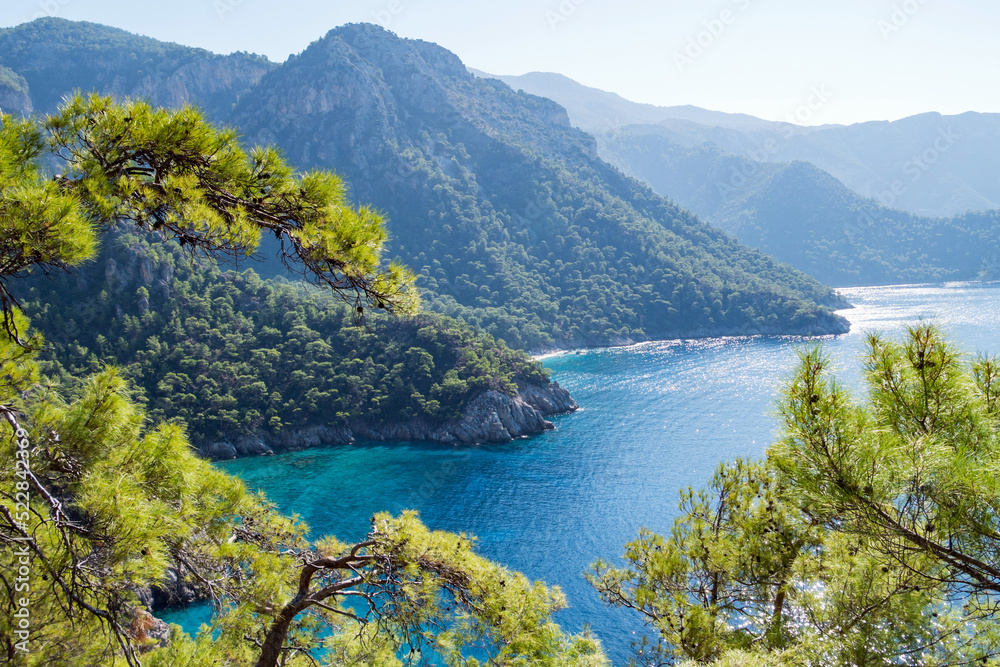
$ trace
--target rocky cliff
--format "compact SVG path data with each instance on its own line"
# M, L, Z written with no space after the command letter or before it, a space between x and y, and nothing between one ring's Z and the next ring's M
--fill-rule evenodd
M32 104L27 83L25 79L8 68L0 66L0 110L4 113L17 113L28 116L33 110Z
M544 417L574 411L579 407L567 390L554 381L546 385L518 382L516 394L512 396L493 390L488 390L468 402L461 419L443 424L433 424L417 419L376 424L356 419L345 424L317 425L309 428L283 432L277 436L266 431L232 441L213 442L202 447L201 451L206 456L217 460L278 453L331 445L352 444L359 438L380 441L430 441L450 444L469 443L503 443L553 429L553 424Z
M261 56L244 53L220 55L200 49L162 42L105 26L53 18L43 18L17 27L0 30L0 64L13 71L26 82L30 110L51 114L66 95L74 90L145 99L158 106L176 107L197 103L213 120L222 120L244 93L257 84L263 75L277 66ZM0 98L4 94L2 73L0 73Z

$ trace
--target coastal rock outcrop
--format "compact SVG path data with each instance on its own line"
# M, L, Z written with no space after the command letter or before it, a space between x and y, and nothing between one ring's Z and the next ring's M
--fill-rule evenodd
M156 586L136 588L133 590L141 606L152 612L178 606L182 606L208 597L207 592L191 581L186 581L177 567L172 567L167 570L165 579Z
M326 445L353 444L358 438L379 441L419 440L451 444L468 443L502 443L553 429L554 425L546 417L573 411L579 407L567 391L556 382L541 384L518 382L516 393L512 396L496 390L488 390L469 401L460 420L438 424L419 419L375 424L362 420L355 420L343 425L316 425L301 429L284 431L280 434L262 432L228 441L211 442L200 448L201 453L207 457L218 460L269 454L285 451L295 451Z

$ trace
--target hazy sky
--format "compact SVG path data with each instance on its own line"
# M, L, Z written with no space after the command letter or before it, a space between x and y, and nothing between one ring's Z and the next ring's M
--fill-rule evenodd
M0 25L11 26L45 14L103 23L161 39L224 52L247 50L281 61L340 24L363 21L379 23L402 36L434 41L457 53L470 66L501 75L551 70L636 101L665 105L689 104L783 121L796 112L801 123L812 124L898 118L927 111L958 113L970 110L1000 112L1000 3L995 0L512 0L482 2L471 0L361 0L326 2L319 0L4 0L0 6Z

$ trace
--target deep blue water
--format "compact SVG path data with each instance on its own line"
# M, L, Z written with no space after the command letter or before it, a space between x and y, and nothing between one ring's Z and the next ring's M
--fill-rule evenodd
M721 460L761 456L774 434L773 402L782 379L794 369L797 351L813 343L796 338L754 337L648 343L629 347L582 351L546 358L545 363L559 383L570 390L583 409L555 419L557 430L507 445L450 447L423 443L364 444L222 463L224 469L243 478L251 487L263 489L286 512L297 513L312 526L314 535L334 534L344 540L362 539L374 511L416 509L431 528L466 532L477 536L480 553L545 582L563 587L571 606L556 616L565 628L574 631L589 623L600 637L616 665L624 664L631 640L644 629L636 615L604 607L581 575L596 558L615 560L641 527L668 532L681 487L703 485ZM856 308L842 313L852 321L852 333L821 340L850 386L858 387L860 358L867 330L901 336L907 327L927 319L938 323L966 352L1000 351L1000 285L964 284L842 289ZM193 630L204 617L204 610L171 614L167 619Z

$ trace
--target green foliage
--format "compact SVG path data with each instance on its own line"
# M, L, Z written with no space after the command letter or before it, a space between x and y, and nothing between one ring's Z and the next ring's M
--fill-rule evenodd
M786 427L764 462L723 465L706 491L682 493L681 513L669 538L645 532L627 546L622 568L598 562L589 578L609 603L641 611L662 642L637 646L636 664L653 665L676 659L720 665L736 664L875 665L898 664L950 665L994 662L1000 655L1000 638L995 629L1000 566L998 542L1000 490L992 473L998 453L997 361L983 357L969 368L933 326L914 328L904 345L871 336L866 364L868 402L859 405L828 375L826 358L818 351L807 351L779 406Z
M10 404L39 380L39 366L32 350L41 346L41 340L36 337L23 337L20 345L12 336L0 336L0 404ZM28 320L18 310L12 314L11 329L20 332L26 332L28 328Z
M731 650L748 650L755 646L785 648L795 614L785 607L798 602L791 590L795 580L815 571L817 564L809 554L820 546L819 534L798 512L781 501L775 477L760 464L739 461L719 468L708 488L697 493L689 489L681 493L680 515L669 538L645 531L626 547L624 568L598 561L588 577L608 603L638 610L658 633L661 644L636 646L639 663L671 658L708 662Z
M0 333L0 645L8 663L27 666L112 664L195 665L256 664L260 667L314 665L318 656L333 664L403 665L404 649L434 648L452 665L506 664L607 666L597 641L587 635L568 637L551 620L563 596L474 555L471 538L428 531L413 514L375 516L367 541L348 546L331 537L310 544L307 526L278 514L264 498L248 493L242 483L195 456L180 424L151 426L132 384L111 367L75 380L102 362L78 342L83 337L105 355L133 352L135 377L149 382L164 359L178 370L162 382L182 382L194 372L205 390L215 379L248 396L203 392L196 400L234 402L201 407L224 414L240 399L267 401L291 410L246 364L260 363L267 379L286 376L301 413L329 408L305 371L323 373L350 360L333 354L330 339L367 351L389 339L346 326L359 312L334 306L333 295L267 285L250 272L237 276L181 260L175 247L158 252L133 235L114 236L116 248L134 251L105 258L105 287L91 303L87 286L64 292L61 304L33 303L41 318L59 323L72 376L54 361L48 367L64 373L69 394L39 383L38 339L27 331L27 320L5 295L6 325ZM74 99L48 127L72 170L46 184L36 170L42 136L36 124L4 118L0 149L0 224L4 230L0 279L5 284L28 269L44 270L78 264L92 252L97 231L125 218L141 228L159 225L215 254L240 254L254 246L261 223L277 224L307 268L336 293L370 285L378 307L407 296L402 272L381 284L376 264L382 232L377 215L346 208L339 180L325 173L295 179L269 151L246 156L192 112L160 113L142 105L115 105L102 98ZM410 334L438 355L411 345L378 357L393 362L390 400L415 399L402 378L414 383L434 381L434 363L454 354L454 365L441 380L455 395L493 381L501 367L539 375L539 365L484 338L423 322L409 322ZM194 640L175 629L166 638L140 600L142 588L166 585L172 571L217 604L215 625ZM370 379L371 356L349 368ZM270 365L283 358L301 362L295 370ZM274 190L257 191L249 175ZM283 206L298 213L279 220ZM280 429L281 412L267 423ZM353 601L369 604L358 616ZM130 305L119 298L127 284Z
M331 297L305 285L262 281L251 271L224 273L206 263L191 263L175 244L151 244L134 235L111 235L100 260L58 281L34 280L26 293L25 307L42 329L50 345L44 356L46 373L65 382L109 363L117 364L143 391L151 418L184 422L197 446L261 432L280 438L281 433L316 425L343 425L355 420L384 424L419 419L435 423L457 419L470 399L490 388L513 395L517 382L547 384L547 374L537 361L459 323L433 314L406 318L371 317L362 329L354 324L354 312Z
M28 94L28 85L24 78L19 75L15 72L6 67L0 66L0 89L5 89L26 95Z
M70 21L54 17L44 17L31 22L0 30L0 63L20 75L29 84L35 111L54 113L66 96L75 90L99 90L117 97L147 98L160 106L179 106L196 96L201 107L213 120L222 121L240 94L276 65L261 56L238 52L223 57L201 49L163 42L94 23ZM218 78L210 81L205 72L213 72Z
M997 361L992 357L982 357L970 368L933 325L911 329L908 342L901 344L871 336L865 366L869 397L867 406L852 405L846 392L828 376L826 359L815 353L804 357L802 368L789 387L782 409L787 432L769 454L775 468L800 491L801 500L815 517L862 541L884 559L893 561L922 577L927 585L940 584L951 597L966 597L965 607L978 614L1000 590L1000 578L995 575L998 555L996 510L1000 488L990 472L998 456L996 397Z
M124 380L109 369L82 382L74 399L65 403L53 392L39 390L19 402L18 412L1 405L0 493L0 607L0 638L5 654L22 666L111 664L118 658L131 665L175 665L244 664L275 665L260 648L273 640L282 665L313 664L306 652L323 655L327 665L405 665L396 657L420 649L440 652L448 665L475 666L485 650L492 665L569 665L599 667L607 665L597 641L586 635L567 637L552 620L552 613L565 605L561 594L477 556L468 536L428 531L412 513L373 516L372 532L364 542L347 546L330 537L311 544L305 539L308 527L279 515L263 498L248 493L242 484L194 455L180 427L164 424L151 429ZM138 589L166 583L171 567L208 594L219 607L214 625L195 640L175 630L167 646L148 635L155 622L139 601ZM31 589L19 593L31 599L29 653L14 650L15 578L24 561L31 565ZM28 432L30 468L15 466L15 432L22 427ZM302 604L301 591L306 570L317 585ZM354 599L370 606L363 612Z
M741 245L597 159L591 137L569 127L560 108L546 100L514 92L496 80L476 79L452 54L434 45L400 39L374 26L353 25L339 28L265 77L251 95L243 97L230 118L247 136L275 143L301 165L337 169L349 179L357 198L371 202L388 216L389 251L417 272L427 307L473 324L513 346L528 349L610 344L631 340L734 333L842 332L846 324L825 308L839 303L831 291L806 276ZM331 90L346 91L329 107L314 103Z
M38 390L17 406L27 417L20 425L28 431L30 472L14 466L16 447L12 447L16 414L2 405L2 474L0 533L4 576L3 609L13 611L13 580L6 578L18 571L19 563L14 547L28 547L31 553L31 653L24 665L95 664L122 650L136 615L136 589L165 580L167 568L202 551L206 544L228 536L235 518L260 505L239 483L193 455L179 427L165 425L147 431L142 413L132 400L126 383L111 370L83 381L74 400L66 403L50 392ZM12 639L12 617L0 615L0 632L5 643ZM30 499L28 513L16 507L15 499Z
M331 172L315 171L296 176L273 149L242 150L233 131L220 131L205 121L201 113L189 106L177 111L155 109L145 103L115 103L110 98L73 96L45 124L54 153L67 162L68 174L57 179L65 191L74 194L87 219L105 227L127 221L144 230L160 231L213 256L244 257L256 252L262 230L273 234L280 242L279 261L298 268L306 280L328 288L363 311L363 301L391 311L410 312L417 306L416 294L411 290L412 275L398 262L383 268L380 256L386 235L381 218L368 207L351 207L343 181Z
M363 302L388 311L409 312L418 304L409 271L397 263L382 266L381 249L386 236L380 218L369 209L349 206L341 179L324 171L295 176L272 149L256 149L248 154L237 144L234 132L214 129L196 110L162 111L143 103L115 103L108 98L76 96L66 102L59 114L40 121L0 117L0 167L4 168L0 189L0 303L6 332L18 338L11 319L16 300L9 290L7 281L29 271L46 273L78 264L93 254L98 230L128 221L142 230L161 233L210 257L243 257L256 251L262 229L273 233L281 242L280 261L300 267L305 279L324 287L354 306L357 320L363 319ZM67 173L44 181L39 166L44 156L63 161Z
M552 613L566 605L561 593L490 562L473 553L474 539L465 535L428 530L411 511L395 518L383 513L372 517L372 530L363 542L353 546L322 539L305 558L305 567L288 557L289 545L281 541L260 540L257 549L270 553L292 573L301 568L302 574L272 590L261 591L257 576L248 576L249 587L234 581L228 592L235 604L246 609L241 617L223 617L216 626L222 631L215 641L219 645L245 646L247 634L266 647L286 630L285 617L295 618L300 629L291 645L322 646L327 652L323 662L331 665L385 667L418 663L431 650L447 666L518 665L597 667L608 665L597 643L590 635L567 636L551 620ZM356 600L352 607L329 608L327 599ZM321 629L338 628L333 636L322 638Z
M519 145L504 156L473 159L453 177L444 174L441 157L463 151L444 136L436 137L434 158L414 156L413 179L424 186L392 203L390 193L371 193L388 212L390 220L407 220L406 226L392 227L395 243L390 247L418 272L428 307L471 322L515 346L531 348L600 344L676 336L788 331L815 332L833 324L807 300L832 302L828 293L817 284L701 225L695 218L605 170L577 160L569 170L560 163L568 158L546 159ZM496 160L519 163L518 181L500 173ZM472 197L484 180L498 191L487 202Z
M31 268L57 269L80 263L93 255L96 245L96 234L77 208L75 199L62 191L56 183L42 180L38 162L45 149L44 135L35 123L0 115L0 308L3 312L5 330L18 339L12 313L15 301L7 286L8 280Z

